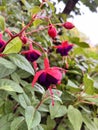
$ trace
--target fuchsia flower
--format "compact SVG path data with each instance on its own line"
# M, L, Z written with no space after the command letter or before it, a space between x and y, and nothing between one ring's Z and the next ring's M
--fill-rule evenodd
M2 52L6 44L6 43L2 38L2 34L0 32L0 52Z
M55 46L56 49L57 47L56 52L61 54L61 56L67 56L69 51L72 49L73 45L74 44L69 44L68 41L64 41L60 44L62 45Z
M24 54L28 61L33 62L37 60L41 55L41 52L37 50L33 49L33 47L31 43L29 49L30 47L30 49L26 51L23 51L20 53Z
M51 84L55 85L60 83L62 78L62 74L60 70L62 68L56 67L50 67L49 65L49 61L47 58L44 60L44 64L45 68L44 69L37 72L36 73L32 82L32 85L33 87L37 80L41 85L42 85L48 88L49 87L51 86L49 85L53 85Z
M64 27L69 30L75 27L71 22L66 22L62 24L63 26Z
M48 34L51 38L55 38L57 35L57 31L55 27L51 24L50 23L48 30Z

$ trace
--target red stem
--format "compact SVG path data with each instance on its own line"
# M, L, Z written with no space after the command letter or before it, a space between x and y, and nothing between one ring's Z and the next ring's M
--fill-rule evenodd
M12 36L7 42L6 44L7 44L16 37L21 36L24 31L27 30L27 29L33 22L36 17L36 15L34 15L29 23L17 34Z

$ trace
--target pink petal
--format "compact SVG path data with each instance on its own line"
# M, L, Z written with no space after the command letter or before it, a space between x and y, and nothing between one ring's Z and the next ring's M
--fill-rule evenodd
M39 77L44 71L45 70L41 70L37 72L36 73L32 82L32 86L33 88L35 84Z
M29 49L32 50L33 50L32 42L31 44L30 42Z
M69 44L68 41L63 41L62 44L63 47L68 47Z
M59 80L63 79L62 78L62 72L61 74L60 70L56 69L58 68L53 67L52 68L47 70L48 71L46 72L55 78Z
M50 67L48 58L45 58L44 61L44 65L45 69L46 69Z
M35 71L37 70L38 66L37 67L37 62L35 61L32 63Z
M33 49L32 51L36 53L41 56L42 55L40 51Z
M2 39L2 33L0 33L0 39Z

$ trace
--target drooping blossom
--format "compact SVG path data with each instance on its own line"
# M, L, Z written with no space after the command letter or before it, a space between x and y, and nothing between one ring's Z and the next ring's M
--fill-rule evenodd
M57 35L57 31L55 27L51 24L50 23L48 30L48 35L52 38L54 39Z
M62 45L55 46L56 50L56 53L60 53L62 57L63 56L67 56L69 51L72 49L73 45L74 44L69 44L68 41L64 41L60 44Z
M33 44L30 44L29 48L30 49L26 51L22 51L21 54L24 54L28 61L33 62L37 60L41 55L41 52L37 50L34 49L32 45Z
M66 22L62 24L64 28L68 29L69 30L74 28L75 26L70 22Z
M45 65L44 69L37 72L36 73L32 82L32 85L33 87L37 80L41 85L42 85L48 88L49 87L51 86L49 85L55 85L60 83L62 78L62 74L60 69L62 68L56 67L50 67L49 65L49 61L46 57L44 61L44 67Z
M0 52L2 52L3 51L6 44L6 43L2 38L2 34L0 32Z

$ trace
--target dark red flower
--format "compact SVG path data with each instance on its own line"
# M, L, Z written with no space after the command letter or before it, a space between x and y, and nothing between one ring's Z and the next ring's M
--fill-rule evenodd
M55 27L51 24L50 23L48 30L48 34L51 38L55 38L57 35L57 31Z
M50 85L55 84L53 85L60 83L62 78L62 74L60 70L62 68L56 67L51 67L49 66L49 62L47 58L44 60L44 64L45 68L44 69L37 72L36 73L32 82L32 85L33 87L37 80L41 85L42 85L48 88Z
M26 51L22 51L21 53L24 54L28 61L33 62L37 60L41 55L41 52L37 50L33 49L32 44L30 44L30 49Z
M74 44L69 44L68 41L64 41L60 44L62 45L55 46L56 49L57 47L56 52L61 54L61 56L67 56L69 51L72 49L73 45Z
M69 30L75 27L71 22L66 22L62 24L63 26L64 27Z
M0 32L0 52L2 52L3 51L6 44L6 43L2 38L2 34Z

